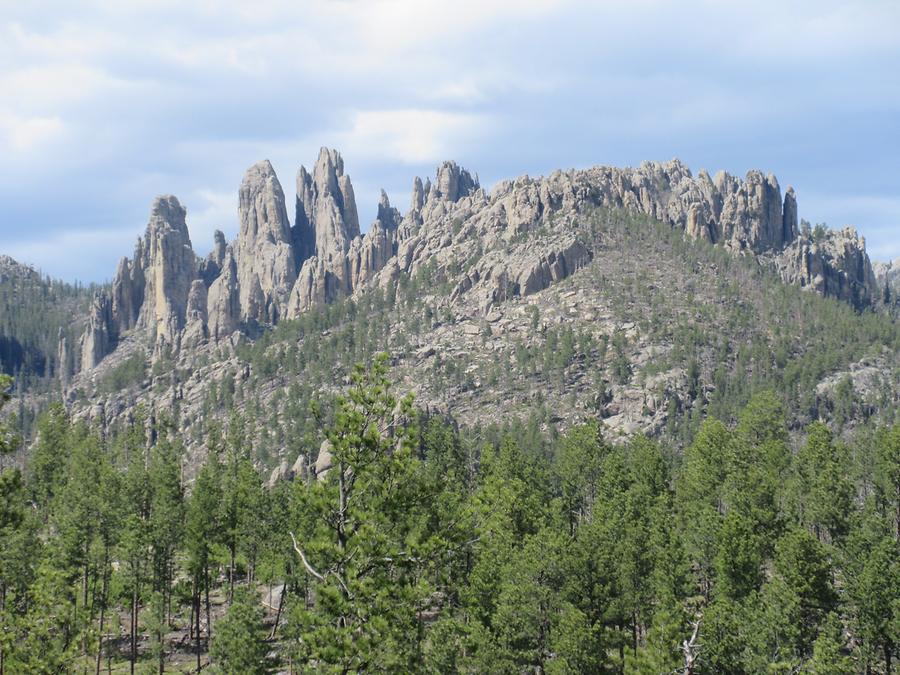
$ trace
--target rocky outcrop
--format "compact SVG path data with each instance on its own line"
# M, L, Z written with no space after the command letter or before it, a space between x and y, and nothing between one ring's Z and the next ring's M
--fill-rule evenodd
M193 251L185 219L186 211L174 196L163 196L155 200L145 235L140 263L145 283L143 293L143 299L137 321L137 327L148 328L155 333L157 345L177 347L180 330L184 329L189 292L197 273L197 260Z
M791 242L799 236L799 232L798 210L796 196L793 187L789 186L785 194L783 208L783 240L786 244Z
M220 275L210 285L207 298L208 333L211 338L217 341L231 335L240 325L241 315L237 264L229 246L223 258Z
M460 280L450 298L457 299L480 287L481 293L476 292L476 303L485 314L492 305L513 298L531 295L547 288L552 284L561 281L589 263L593 255L581 240L569 235L550 242L538 252L526 246L511 251L493 252L486 255Z
M376 285L386 287L427 267L452 285L450 302L462 302L465 295L482 312L509 297L532 295L569 276L592 260L596 246L602 246L602 212L608 208L627 208L682 230L686 237L703 240L774 265L788 282L865 307L883 296L861 240L852 230L811 234L799 228L797 198L790 186L783 196L776 177L752 170L742 179L721 171L713 177L702 169L695 177L681 161L645 162L634 168L595 167L582 170L557 171L541 179L525 176L498 183L489 194L481 188L477 177L454 162L441 163L432 180L414 179L408 213L401 214L382 191L376 219L365 234L361 234L354 190L339 152L322 147L311 174L302 166L297 175L293 227L288 218L283 191L271 163L263 160L246 170L239 191L240 234L232 244L217 230L211 253L201 261L192 253L184 209L173 196L157 198L145 234L137 243L134 258L120 261L106 304L98 300L82 341L83 363L94 364L120 335L135 328L153 331L158 349L218 341L259 324L272 324Z
M106 293L101 291L94 295L86 327L81 339L80 349L81 353L81 370L89 370L95 368L105 356L112 352L116 344L117 339L116 324L113 317L112 302Z
M784 244L782 200L779 184L773 175L764 176L760 171L749 171L742 183L723 173L716 175L716 187L722 200L722 208L718 226L720 234L717 238L722 240L726 245L739 250L749 249L757 253L772 249L780 250Z
M184 333L181 339L181 345L185 347L194 347L206 341L209 337L207 304L208 300L208 291L203 279L195 279L192 283L188 297L186 312Z
M286 460L282 459L278 466L273 469L266 484L270 488L274 487L279 481L301 481L305 483L309 481L309 469L307 465L307 460L305 454L300 454L293 465L289 466Z
M435 182L430 185L429 200L434 199L455 202L475 191L479 186L477 178L473 178L468 171L460 167L454 161L446 161L438 168Z
M61 326L58 331L57 340L57 374L60 379L63 389L67 388L71 373L72 375L70 364L69 347L67 338Z
M317 481L324 481L327 477L328 472L332 469L333 463L333 447L329 440L325 440L321 444L317 458L313 467L313 472Z
M356 289L364 286L373 278L375 274L385 267L390 259L396 254L398 245L397 232L401 218L399 211L391 206L387 194L382 190L376 219L365 237L356 237L351 243L348 257L351 289Z
M440 259L444 250L456 248L456 258L477 253L472 246L459 248L458 242L475 239L486 250L507 246L536 230L562 233L601 207L622 208L640 212L684 231L686 236L715 243L737 253L744 252L775 260L800 239L796 196L792 187L782 196L778 182L773 176L750 170L743 180L720 171L713 179L703 170L695 177L680 161L646 162L635 168L595 167L579 171L556 172L544 178L523 177L499 183L489 196L477 187L477 181L458 178L463 172L447 164L440 167L434 184L424 198L421 180L414 183L410 209L399 228L397 260L387 265L389 274L414 271L422 261ZM823 282L815 281L816 271L804 276L801 264L777 264L787 280L799 280L825 294L845 299L860 307L870 301L874 288L863 241L854 237L842 237L806 256L808 267L823 267ZM521 278L507 267L505 277L488 258L474 268L481 281L475 281L471 273L462 281L462 288L490 280L493 295L541 285L548 274L539 271ZM539 253L550 256L552 237L542 236ZM552 265L549 256L539 267L545 271ZM516 255L514 250L507 250L505 256ZM456 197L455 203L444 197Z
M196 278L198 266L185 220L186 212L177 199L171 195L158 197L154 200L144 237L137 242L133 259L123 258L118 265L112 286L111 315L117 333L123 333L134 328L151 330L158 348L177 348L181 331L184 327L188 298L192 282Z
M900 304L900 258L890 262L879 262L874 264L873 268L879 287L879 293L883 302L890 305Z
M397 251L397 231L402 218L399 211L391 207L386 194L382 191L377 218L365 236L360 236L358 215L352 185L344 170L343 160L336 151L322 148L312 176L301 166L297 180L297 201L294 240L301 265L289 302L288 317L295 317L313 306L331 302L339 297L349 295L369 282Z
M296 278L296 262L283 191L272 166L268 159L251 166L244 175L239 194L240 229L234 252L236 261L241 314L243 320L274 323L284 316L288 298Z
M206 258L201 261L199 265L199 274L208 288L221 273L228 246L223 232L216 230L214 233L214 243L213 248Z
M119 332L124 332L134 327L137 323L143 299L145 281L142 268L140 264L143 258L143 240L138 239L134 255L134 263L125 256L121 259L117 268L112 287L112 295L113 311Z
M879 299L878 286L872 266L865 250L865 242L851 226L838 231L822 229L812 233L804 233L791 243L778 258L778 265L785 280L829 297L833 297L849 303L861 310Z
M331 301L340 295L352 293L353 285L348 254L352 242L360 236L359 221L354 192L349 176L345 174L343 160L338 151L322 148L311 176L303 166L298 173L295 224L292 232L300 267L297 284L291 293L290 314L295 315L313 304Z

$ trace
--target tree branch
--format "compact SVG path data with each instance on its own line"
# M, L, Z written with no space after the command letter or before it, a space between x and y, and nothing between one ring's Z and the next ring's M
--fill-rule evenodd
M323 582L325 581L325 577L314 569L308 561L304 553L299 546L293 532L289 532L291 538L293 543L293 547L299 556L303 565L309 574L310 574L317 579Z

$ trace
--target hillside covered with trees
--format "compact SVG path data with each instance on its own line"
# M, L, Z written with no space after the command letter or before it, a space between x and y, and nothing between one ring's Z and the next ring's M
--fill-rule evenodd
M166 419L149 420L139 412L123 432L107 437L55 407L43 415L28 466L3 470L0 521L3 672L184 672L209 666L217 672L761 673L891 673L900 639L900 427L864 428L846 445L817 421L792 443L779 397L758 392L729 425L709 418L683 453L640 436L619 445L608 442L597 422L587 422L551 439L538 426L514 422L461 428L416 410L412 399L392 392L384 356L378 358L339 395L331 419L318 418L325 444L316 461L267 487L255 467L241 417L208 437L209 456L193 480L184 479L184 442Z

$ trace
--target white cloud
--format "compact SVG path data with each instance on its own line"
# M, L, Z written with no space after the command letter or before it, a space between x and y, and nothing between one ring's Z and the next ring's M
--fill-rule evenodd
M65 275L66 280L78 279L88 281L111 277L115 271L113 266L97 267L102 262L107 262L111 251L117 259L126 254L130 255L136 235L128 230L116 229L90 229L59 231L43 236L39 239L30 239L16 242L4 246L4 252L20 262L31 266L53 276Z
M346 148L348 153L367 158L379 157L409 164L416 164L439 161L459 153L461 148L470 147L488 133L491 123L489 118L483 115L424 109L361 110L354 113L349 130L337 132L337 147Z
M199 255L203 255L212 248L214 231L219 230L225 232L227 241L233 239L236 233L238 220L237 211L237 197L235 192L221 192L208 188L204 188L196 191L190 200L184 204L187 210L187 222L191 237L192 246Z
M889 118L900 106L900 87L892 87L900 61L900 4L896 0L723 3L718 0L527 0L209 0L137 0L28 3L0 0L0 197L40 206L51 181L92 204L91 213L65 212L63 218L72 229L145 222L147 202L158 191L172 191L184 198L197 251L206 249L216 228L232 236L237 224L234 195L245 167L264 156L273 160L288 195L296 166L313 161L321 144L341 149L353 174L362 211L374 203L380 183L405 185L407 173L448 158L465 161L495 177L605 161L632 162L675 154L716 167L774 163L785 180L799 185L812 162L802 158L809 148L822 148L815 179L869 191L859 165L885 164L898 150ZM885 226L897 212L892 203L824 202L813 211L832 224L851 218L868 234L872 248L897 235ZM860 136L852 153L841 142L842 130L857 113L873 114L852 131ZM0 221L0 239L5 241L37 207ZM58 226L60 211L46 208L33 225L48 232ZM130 250L131 225L124 250L104 250L111 259Z
M1 147L5 146L10 153L18 155L39 150L41 145L52 143L63 135L64 129L64 122L56 117L20 117L0 110L0 139L2 139Z

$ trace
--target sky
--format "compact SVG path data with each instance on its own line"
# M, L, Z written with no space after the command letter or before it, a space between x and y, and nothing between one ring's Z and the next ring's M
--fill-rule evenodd
M402 212L408 208L413 177L433 175L440 161L452 158L479 175L486 188L505 178L603 164L626 166L678 157L695 171L723 169L741 176L754 167L776 174L782 187L795 186L801 218L835 227L853 224L865 237L873 260L900 257L900 1L813 1L509 0L190 0L42 1L0 0L0 251L66 281L105 281L144 230L154 196L174 193L185 206L194 249L201 255L210 250L216 228L232 239L238 231L237 193L244 170L259 159L272 160L292 210L297 168L314 165L320 146L337 147L353 180L362 223L372 222L382 187Z

